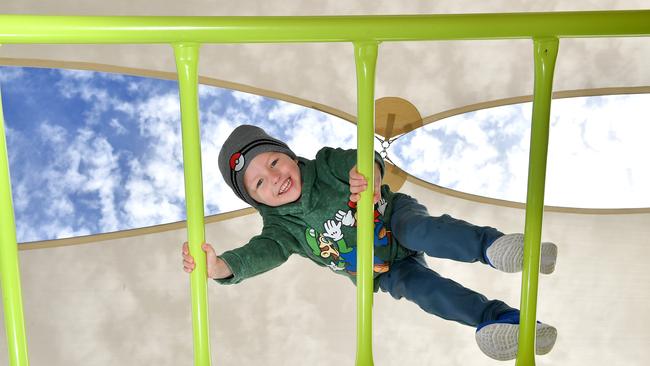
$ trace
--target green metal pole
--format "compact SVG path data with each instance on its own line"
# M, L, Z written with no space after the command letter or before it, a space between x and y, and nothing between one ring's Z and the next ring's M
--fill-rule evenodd
M521 302L521 312L518 355L516 362L516 366L535 366L535 348L536 318L540 256L541 236L544 202L545 181L548 145L551 98L553 77L559 42L556 37L534 38L534 58L535 70L534 93L528 180L526 208L524 247L524 265L522 277Z
M357 343L356 366L373 366L372 345L372 317L373 289L374 225L373 221L374 169L374 95L375 69L378 51L378 43L373 41L354 43L357 83L358 112L357 137L358 152L357 157L357 169L368 181L368 189L362 193L357 209L358 216L357 235Z
M28 361L20 278L15 222L13 209L8 157L1 98L0 93L0 284L2 288L2 294L4 310L4 318L8 348L9 366L28 366Z
M195 259L196 267L190 276L191 284L192 307L194 338L194 366L209 366L211 362L210 353L207 290L207 278L206 257L200 245L205 241L204 218L204 205L202 183L202 171L200 143L200 134L198 114L198 66L199 44L173 44L177 65L181 108L184 172L187 219L187 230L190 253Z

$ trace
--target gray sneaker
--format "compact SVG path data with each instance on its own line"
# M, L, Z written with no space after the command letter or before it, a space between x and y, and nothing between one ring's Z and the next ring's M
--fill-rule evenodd
M519 233L514 234L507 234L495 240L487 249L486 254L488 260L492 266L504 272L511 273L521 272L523 266L524 244L524 235ZM540 272L544 274L549 274L554 271L557 258L557 247L554 243L544 242L541 245L541 259Z
M504 361L516 358L518 349L519 325L518 320L516 324L497 322L480 327L475 334L477 344L483 353L494 359ZM535 354L542 355L549 353L552 349L557 339L557 328L537 321L536 328L536 347Z

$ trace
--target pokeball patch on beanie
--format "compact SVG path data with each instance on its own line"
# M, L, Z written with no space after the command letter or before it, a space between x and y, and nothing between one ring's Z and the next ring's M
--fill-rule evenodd
M244 167L245 163L245 159L243 155L239 152L235 152L230 158L229 163L231 170L238 172Z

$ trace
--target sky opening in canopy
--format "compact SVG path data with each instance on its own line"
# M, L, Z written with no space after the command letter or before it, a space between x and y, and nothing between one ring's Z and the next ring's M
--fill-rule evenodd
M647 161L650 151L647 138L650 134L650 95L617 95L560 99L552 101L550 124L545 199L545 205L584 208L631 208L650 207L650 165ZM526 197L532 102L486 109L447 118L425 126L401 137L392 144L389 156L406 171L426 181L445 187L477 195L525 203Z

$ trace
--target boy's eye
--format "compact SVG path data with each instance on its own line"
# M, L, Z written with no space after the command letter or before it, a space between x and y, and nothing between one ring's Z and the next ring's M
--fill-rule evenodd
M271 164L271 167L275 167L276 163L277 165L278 159L274 159Z
M259 180L258 181L256 185L256 189L260 188L262 184L263 180L261 179Z

